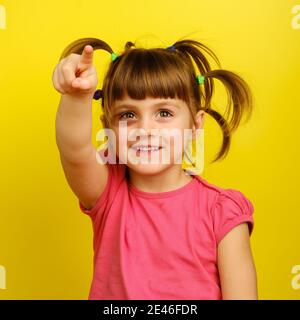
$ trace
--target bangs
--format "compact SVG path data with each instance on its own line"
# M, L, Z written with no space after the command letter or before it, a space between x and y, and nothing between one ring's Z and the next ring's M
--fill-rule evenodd
M111 80L108 87L108 101L109 109L114 105L117 100L121 100L128 96L132 99L141 100L147 98L172 98L184 100L189 106L190 98L191 84L194 78L191 69L183 60L178 58L178 53L166 51L165 49L155 48L157 49L134 49L130 50L123 55L111 76Z

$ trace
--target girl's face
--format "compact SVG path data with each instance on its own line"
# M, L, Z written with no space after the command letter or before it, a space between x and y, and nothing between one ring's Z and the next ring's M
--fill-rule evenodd
M126 96L125 99L116 101L112 113L112 121L111 129L114 131L116 139L114 150L119 159L131 169L138 173L145 175L156 174L176 164L181 164L184 150L192 137L192 133L196 127L202 127L204 112L200 110L196 116L197 122L197 126L193 125L192 119L189 108L185 102L179 99L148 98L143 100L135 100Z

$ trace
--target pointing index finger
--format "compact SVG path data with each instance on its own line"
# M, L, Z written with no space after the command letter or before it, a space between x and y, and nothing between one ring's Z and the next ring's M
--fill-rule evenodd
M82 53L80 61L80 63L84 65L88 65L92 64L93 58L93 47L90 45L86 45L83 50Z

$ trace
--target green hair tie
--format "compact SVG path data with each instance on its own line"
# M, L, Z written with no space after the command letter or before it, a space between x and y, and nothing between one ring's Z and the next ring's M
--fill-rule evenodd
M117 54L113 52L112 54L111 52L111 57L112 61L116 60L118 56Z
M199 75L196 76L197 83L200 84L200 85L204 83L205 77L204 76L199 74Z

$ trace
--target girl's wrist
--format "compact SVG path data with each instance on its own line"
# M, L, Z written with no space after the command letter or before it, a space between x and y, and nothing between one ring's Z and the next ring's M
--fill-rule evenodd
M92 92L88 92L90 93L85 93L67 94L61 94L61 99L66 100L72 101L76 103L81 102L81 103L90 102L94 99L93 98L94 93Z

